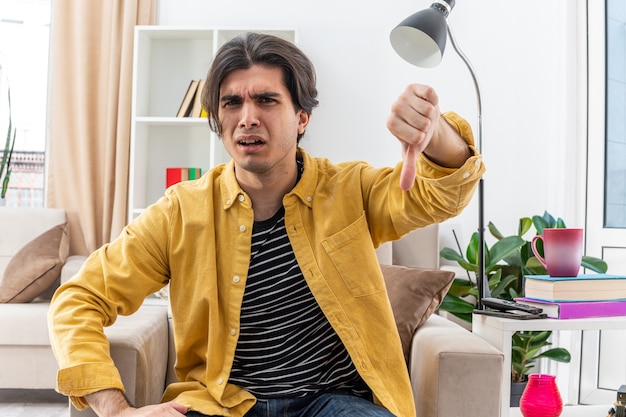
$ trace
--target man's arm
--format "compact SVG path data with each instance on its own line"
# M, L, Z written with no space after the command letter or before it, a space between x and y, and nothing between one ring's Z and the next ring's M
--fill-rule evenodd
M172 402L148 406L140 408L132 408L121 391L113 389L106 389L108 390L99 391L85 396L86 401L98 416L103 417L159 417L164 416L179 417L184 416L188 410L185 406Z
M450 124L444 118L440 116L437 122L437 129L428 145L423 152L429 159L438 165L448 168L460 168L473 154L473 152L468 144Z
M403 167L400 184L402 189L407 190L413 185L416 173L416 163L418 155L423 152L428 158L438 165L449 168L457 168L463 165L472 154L470 147L450 125L442 118L438 105L438 97L436 93L431 87L414 84L408 86L398 99L392 106L392 111L387 121L387 126L390 131L402 144Z

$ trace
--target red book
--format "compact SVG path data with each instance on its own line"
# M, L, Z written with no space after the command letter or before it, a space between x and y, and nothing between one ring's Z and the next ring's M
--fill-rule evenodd
M167 168L166 171L166 188L169 188L170 186L182 181L183 179L183 168Z
M540 300L525 297L523 298L517 298L514 300L520 303L542 308L549 318L566 319L600 317L621 316L626 315L626 300L596 301L581 301L561 302Z
M169 188L170 186L182 181L191 180L200 178L201 174L201 168L166 168L166 188Z

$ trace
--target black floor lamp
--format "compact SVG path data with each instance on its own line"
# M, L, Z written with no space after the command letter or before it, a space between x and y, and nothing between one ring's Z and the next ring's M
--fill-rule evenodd
M478 150L482 155L482 105L480 87L474 69L464 53L460 50L452 33L446 19L455 4L455 0L435 0L429 8L418 12L408 17L392 30L390 37L391 44L398 55L413 65L425 68L431 68L437 66L442 60L448 35L455 51L463 61L471 74L474 84L476 93L478 110L478 127L477 138ZM478 271L476 275L476 281L478 289L478 309L485 310L482 299L491 297L487 279L485 275L484 252L485 241L484 208L484 182L482 176L478 185Z

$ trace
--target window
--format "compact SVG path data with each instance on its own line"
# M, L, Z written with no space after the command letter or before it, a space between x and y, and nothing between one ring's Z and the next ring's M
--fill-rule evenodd
M606 160L605 173L605 201L604 228L626 228L626 3L622 0L606 0L606 113L605 156Z
M15 207L42 207L44 203L44 185L45 171L44 167L46 143L48 66L51 5L51 0L1 0L0 5L0 95L0 154L4 151L8 119L8 111L6 101L7 87L11 92L11 102L12 120L16 130L16 140L11 164L12 172L6 199L0 201L0 205Z
M587 83L588 137L587 157L586 254L602 257L608 264L610 274L626 274L626 52L626 5L623 0L607 0L595 2L581 2L581 6L587 9ZM580 354L580 385L579 394L580 402L586 404L609 404L615 401L616 391L626 380L626 358L623 354L623 342L626 335L623 330L586 331L582 336L582 350Z

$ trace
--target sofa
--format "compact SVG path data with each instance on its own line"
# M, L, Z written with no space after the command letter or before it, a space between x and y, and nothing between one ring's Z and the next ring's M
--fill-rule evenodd
M50 346L47 323L47 316L50 298L60 282L73 276L83 264L85 256L67 256L69 248L65 209L0 208L0 321L0 389L54 389L58 367ZM130 400L138 404L154 403L159 401L165 385L166 364L168 360L169 335L167 309L165 305L151 305L147 303L135 315L127 317L120 317L116 323L105 330L111 344L111 354L119 369ZM70 416L96 417L91 410L80 412L72 408Z
M459 414L471 416L496 417L500 415L500 400L503 354L474 334L436 313L436 309L453 275L438 271L438 228L433 226L412 233L400 241L383 245L377 252L385 277L403 343L411 377L418 417L440 417ZM55 266L59 272L48 289L30 302L0 302L0 388L50 389L55 387L57 365L50 348L46 320L49 298L61 280L67 279L76 273L84 261L84 257L69 256L61 250ZM137 313L128 317L120 317L114 325L105 329L111 345L111 353L119 369L130 401L138 406L158 402L166 384L176 379L174 372L174 343L171 337L171 324L166 301L150 296ZM15 259L33 240L66 221L65 211L57 209L6 209L0 209L0 262L0 298L4 287L4 273L9 265L15 271ZM71 406L71 417L96 416L91 410L78 411ZM434 277L438 277L432 294L424 291L426 280L432 282ZM408 292L405 282L412 284L414 288Z

